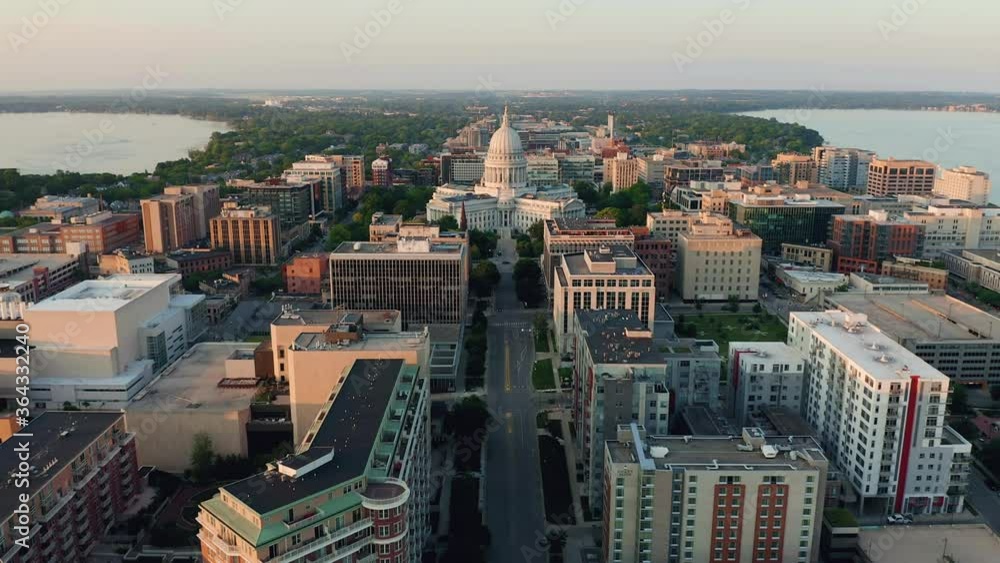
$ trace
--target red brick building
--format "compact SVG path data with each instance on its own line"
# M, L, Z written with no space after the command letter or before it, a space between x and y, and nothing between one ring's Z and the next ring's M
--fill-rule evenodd
M172 268L183 276L198 272L205 272L222 271L230 268L233 264L232 254L226 250L196 249L186 249L167 255L165 261L168 267Z
M141 238L139 214L112 214L107 211L90 216L72 219L77 222L62 224L42 223L14 231L0 237L0 253L8 254L17 253L65 253L66 245L70 243L86 243L90 253L103 254L125 247L135 245Z
M320 253L297 255L283 266L283 276L286 292L290 294L321 295L329 282L329 255Z
M673 272L673 249L670 239L653 238L648 227L629 227L635 237L635 252L655 276L655 286L658 300L665 300L669 299L671 277Z
M837 271L841 273L865 272L872 273L879 273L882 262L897 256L902 257L918 257L923 253L924 239L924 226L899 219L891 219L883 212L871 212L871 215L837 215L833 220L829 245L834 251L834 258Z

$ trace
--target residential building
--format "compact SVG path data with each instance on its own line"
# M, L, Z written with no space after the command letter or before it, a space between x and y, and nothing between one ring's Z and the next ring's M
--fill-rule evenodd
M881 271L885 275L907 280L926 283L931 291L937 291L944 292L947 288L949 273L946 268L932 267L925 262L920 262L910 258L897 257L895 261L883 261Z
M51 221L59 223L67 222L70 218L91 215L100 211L100 201L90 197L76 197L52 195L46 195L38 198L30 208L19 212L19 216Z
M130 250L124 249L119 249L113 252L99 255L99 275L129 274L150 274L155 273L154 260L152 256L138 254Z
M398 233L403 220L402 215L388 214L381 212L375 212L372 216L369 228L369 242L383 242L388 235Z
M665 161L662 155L655 155L651 156L637 158L638 172L638 179L646 183L655 190L659 191L663 189L665 184Z
M870 324L865 314L828 311L824 312L794 312L790 314L788 342L806 358L809 390L804 411L807 420L816 430L825 450L849 482L858 498L858 511L898 512L919 514L963 512L972 445L945 424L949 378Z
M696 158L715 159L723 159L741 155L746 152L746 145L733 142L725 143L719 142L698 141L679 145Z
M800 352L782 342L730 342L728 363L729 373L728 384L730 407L738 425L753 425L753 419L760 416L766 407L783 407L795 412L800 412L806 393L805 361Z
M570 185L574 185L578 181L586 182L592 184L595 182L595 157L590 155L569 154L571 155L557 155L559 170L559 183Z
M533 187L540 187L560 184L559 165L558 159L552 155L526 155L527 169L527 176L528 186Z
M786 243L781 243L781 259L797 265L814 267L817 270L825 272L831 271L833 264L833 250L827 247Z
M584 495L588 496L590 509L596 514L602 513L604 481L604 443L614 437L618 425L638 421L658 435L668 435L675 408L691 404L718 405L720 362L717 345L711 341L679 340L672 333L666 337L657 336L631 309L578 310L574 316L573 335L574 362L573 419L578 460L584 467Z
M1000 318L958 299L943 295L931 295L926 293L870 295L851 293L842 293L831 297L829 301L833 307L853 313L866 315L869 323L878 328L881 332L950 378L953 382L986 387L1000 384Z
M373 185L377 187L392 187L393 183L393 166L391 158L384 156L372 161L371 165Z
M279 218L266 207L249 207L245 208L227 204L221 215L211 220L211 245L213 249L226 249L233 255L233 263L239 265L276 266L285 254Z
M164 195L183 195L187 194L193 196L194 227L196 239L206 239L209 235L209 223L210 219L220 214L221 210L219 187L215 184L168 186L164 188Z
M288 232L310 221L318 211L317 205L318 195L322 193L325 180L319 179L291 179L287 181L273 177L263 182L243 181L235 181L229 183L241 190L243 197L241 202L250 207L267 207L273 215L279 219L282 232Z
M154 253L163 253L185 247L198 238L194 208L194 196L190 194L161 194L148 199L141 200L145 246L147 252Z
M123 248L135 246L142 240L143 230L140 226L140 215L132 213L120 214L114 214L106 211L91 215L71 218L69 224L64 224L59 227L59 236L62 242L62 247L68 252L74 244L83 244L89 252L97 255Z
M464 215L468 228L494 232L525 232L538 221L563 217L584 217L585 206L570 186L562 185L535 188L528 186L526 157L519 135L510 125L509 116L505 111L501 126L493 135L485 162L483 179L473 187L447 184L437 188L433 197L427 204L427 221L436 221L446 216L458 218Z
M597 249L603 246L618 246L635 248L635 235L630 229L617 227L615 220L594 218L578 219L559 218L545 221L543 225L543 251L542 262L547 284L551 289L555 268L560 264L560 257L565 254L581 252L588 249Z
M811 270L805 270L794 267L777 267L776 272L776 278L789 292L796 301L822 305L826 296L844 288L848 286L848 276L844 274Z
M936 179L933 194L950 199L964 200L980 206L985 206L989 203L992 187L990 175L969 166L962 166L955 168L942 170L941 177Z
M661 563L751 561L772 561L806 563L819 560L819 540L830 462L814 438L807 436L765 436L760 428L743 428L741 440L726 436L654 436L641 425L634 423L618 427L616 438L605 443L606 476L604 489L605 505L617 508L605 511L603 522L602 560L626 563Z
M920 258L927 260L935 260L950 252L960 252L965 249L1000 249L1000 208L975 206L967 203L954 200L933 200L926 205L902 214L906 220L923 225L925 237L923 252Z
M30 398L36 409L60 408L66 403L77 406L112 409L125 405L160 371L183 354L203 326L193 326L193 320L199 318L199 308L205 297L200 295L175 295L172 290L179 286L180 276L173 274L147 274L143 275L118 275L98 280L83 281L26 308L23 321L30 326L34 358ZM14 373L0 373L0 393L13 392Z
M734 296L741 301L756 300L758 295L762 242L760 238L748 230L734 227L733 222L725 217L703 214L691 223L690 231L679 235L677 272L678 280L677 289L685 301L716 301L727 300Z
M725 176L725 169L719 160L676 160L664 163L664 178L665 184L664 193L668 194L677 187L689 187L692 181L705 181L714 182L723 181Z
M286 292L295 295L322 295L329 287L329 256L324 253L311 253L309 254L297 254L290 261L283 265L282 272Z
M920 257L924 252L924 225L899 218L890 218L885 211L872 211L867 215L843 215L834 217L828 245L833 249L837 271L842 273L861 272L879 273L880 265L885 261L896 256L907 257Z
M749 230L762 239L762 250L765 255L774 256L780 254L782 243L806 245L822 244L829 238L830 226L834 217L846 213L843 205L826 200L818 200L806 195L799 196L775 195L741 194L741 197L729 201L728 215L731 219Z
M817 164L811 156L792 153L779 153L771 163L774 173L775 181L781 184L794 184L800 181L813 182L817 181L818 171Z
M629 230L635 235L634 251L639 258L655 276L655 288L660 301L668 300L673 276L674 249L669 239L654 238L647 227L630 227Z
M898 195L930 195L934 188L936 177L936 166L928 161L884 159L874 158L870 162L867 190L868 195L882 197Z
M227 270L233 266L233 255L228 249L182 249L166 255L163 260L168 268L184 276L199 272L219 272Z
M329 255L330 264L331 298L333 305L354 309L393 309L402 312L404 328L424 324L461 324L465 322L465 309L468 291L469 259L468 245L464 242L439 242L426 238L401 238L396 242L344 242Z
M137 501L142 488L136 458L135 435L126 431L123 414L114 412L43 412L22 430L22 437L0 443L0 470L7 477L0 486L0 556L5 563L31 563L45 561L86 561L104 536Z
M874 152L852 148L842 148L825 146L813 148L813 159L816 163L817 169L818 182L831 188L851 193L863 193L867 190L869 168L872 160L878 157Z
M639 179L639 159L635 158L627 152L617 152L613 158L606 158L603 160L604 176L604 183L610 183L612 187L612 191L618 191L629 188L636 184Z
M291 169L284 171L282 177L286 182L321 181L321 186L319 210L325 211L328 215L332 215L344 207L345 200L346 176L341 158L331 155L306 155L303 161L293 163Z
M419 562L430 533L429 508L431 490L430 475L429 388L426 375L415 365L399 360L359 360L336 374L336 390L325 397L321 412L295 453L269 465L267 472L220 487L218 495L202 503L199 517L202 556L207 563L229 563L234 557L247 562L302 559L319 561L328 560Z
M559 265L555 268L553 291L553 323L556 342L561 353L567 350L572 343L573 316L577 311L598 309L623 309L632 310L648 328L652 328L655 321L656 307L655 277L630 248L619 246L604 246L598 249L588 249L578 253L564 254Z

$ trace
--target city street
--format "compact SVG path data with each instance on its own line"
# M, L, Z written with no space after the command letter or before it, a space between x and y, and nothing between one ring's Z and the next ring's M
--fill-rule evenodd
M545 526L535 418L536 410L531 384L531 372L534 356L534 349L531 328L534 311L526 311L516 297L512 275L515 260L513 241L500 241L503 258L497 260L502 276L496 295L494 312L489 318L487 383L488 404L493 415L501 419L487 439L486 483L485 488L487 524L491 534L490 560L508 562L523 561L522 546L534 550L539 537L544 537ZM509 260L512 264L504 265L500 260Z
M996 492L992 491L985 485L983 476L977 469L973 468L970 473L969 480L969 486L966 498L966 502L973 505L985 522L996 532L1000 533L1000 495Z

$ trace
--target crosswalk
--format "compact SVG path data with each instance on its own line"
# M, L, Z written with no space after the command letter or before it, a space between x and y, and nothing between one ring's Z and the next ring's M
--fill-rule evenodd
M502 321L500 322L490 322L488 326L507 328L532 328L532 323L525 321Z

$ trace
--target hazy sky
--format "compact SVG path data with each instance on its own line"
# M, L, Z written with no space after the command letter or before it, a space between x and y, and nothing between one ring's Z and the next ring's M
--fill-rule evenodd
M1000 91L1000 3L996 0L199 0L0 0L0 91L130 88L140 85L151 67L164 76L157 88L281 88L560 89L565 88L622 89L733 88Z

